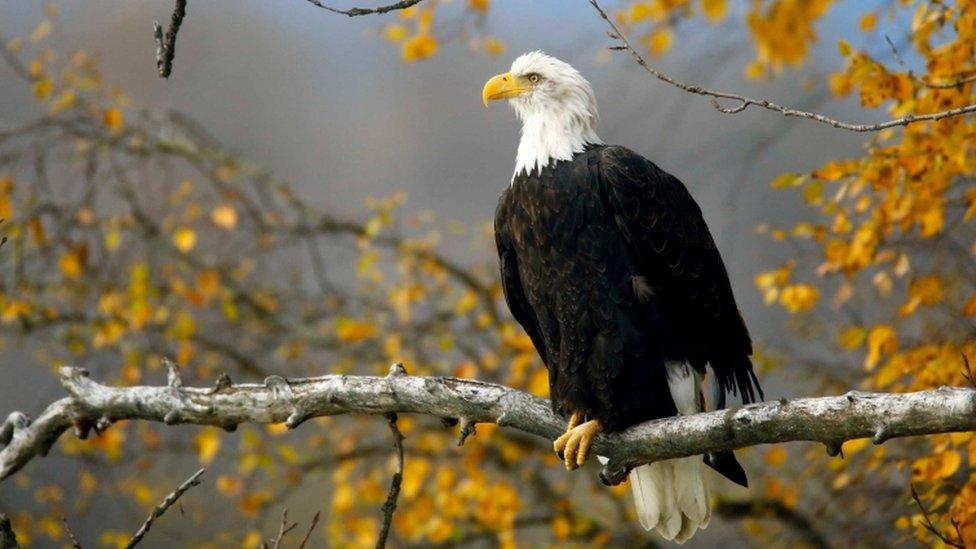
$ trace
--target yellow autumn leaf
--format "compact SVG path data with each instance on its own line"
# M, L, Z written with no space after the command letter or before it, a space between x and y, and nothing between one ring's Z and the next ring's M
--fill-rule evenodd
M746 78L753 80L758 80L762 78L765 74L765 66L761 62L755 61L750 61L746 66L744 70L744 74Z
M571 532L571 525L568 519L562 515L558 515L553 519L552 524L553 535L560 540L564 540L568 538Z
M960 453L951 449L945 450L936 454L915 460L912 467L912 482L931 482L950 477L956 472L961 464L962 460Z
M505 49L504 45L502 41L494 37L489 37L484 41L484 46L486 53L492 56L497 56L502 54Z
M129 541L131 537L131 533L114 530L108 530L100 533L98 538L99 544L103 546L114 547L117 549L124 549L129 546Z
M670 28L665 27L654 30L648 37L647 40L648 47L652 55L657 56L663 55L665 53L671 48L673 39L673 34Z
M104 244L107 251L111 252L116 250L119 246L121 242L121 233L117 230L113 229L106 232L104 238Z
M413 62L429 58L436 54L439 45L437 40L432 36L428 34L418 34L403 42L401 53L405 62Z
M103 114L103 122L110 132L114 134L121 132L123 125L123 114L118 108L109 108Z
M342 341L348 343L356 343L368 339L374 338L378 332L378 328L374 325L370 323L347 318L341 318L337 321L336 328L336 335Z
M195 438L195 445L199 461L203 465L207 465L212 462L218 453L221 447L221 439L217 428L204 428Z
M0 176L0 219L8 220L12 217L13 213L12 195L14 186L12 178L5 176Z
M718 22L725 18L727 11L727 0L702 0L702 9L705 16L710 22Z
M852 351L863 345L868 333L863 327L855 326L851 326L841 330L837 337L838 344L846 350Z
M83 268L82 261L78 253L74 251L70 251L63 254L59 260L59 264L62 274L67 278L74 279L80 276Z
M172 240L175 247L180 251L184 253L187 253L193 250L197 242L197 237L196 233L192 228L186 227L180 227L174 231Z
M864 438L845 441L842 446L842 451L845 456L851 456L861 451L868 446L872 439Z
M222 475L217 478L216 485L217 491L224 496L232 497L240 494L243 490L244 484L242 480L238 477L226 475Z
M467 314L474 309L478 301L478 297L476 293L470 290L466 290L456 304L455 311L460 317Z
M550 391L549 386L548 371L544 369L537 369L531 376L528 383L527 390L531 393L537 396L547 398Z
M931 306L936 305L942 302L944 298L943 286L941 278L937 276L932 275L925 276L911 282L908 292L908 299L902 306L899 311L902 316L908 316L915 312L919 306Z
M962 310L962 314L967 317L976 316L976 293L969 296L964 305Z
M272 500L271 494L265 491L258 491L246 494L238 503L238 509L245 517L252 518L256 517L266 503Z
M220 274L216 270L208 269L198 274L196 281L196 289L204 298L209 299L215 297L221 288Z
M629 15L631 22L638 23L649 18L653 15L651 4L647 2L636 2L631 5Z
M489 9L490 5L490 0L469 0L468 4L470 8L476 11L484 13Z
M50 95L53 90L53 81L48 77L44 77L35 81L33 85L33 91L35 99L42 101L46 100Z
M776 445L769 449L765 454L764 459L767 465L777 467L785 463L788 456L787 450L780 445Z
M838 40L838 49L841 56L846 57L850 56L852 52L852 48L849 42L845 40Z
M49 108L49 112L51 115L55 115L74 106L77 100L77 96L74 90L66 90L58 95L51 103Z
M810 284L800 283L785 286L780 292L779 303L791 313L795 313L807 311L813 308L819 299L820 293L818 289Z
M264 539L261 532L256 530L252 530L246 534L241 543L242 549L258 549L263 546L265 540Z
M892 326L888 325L878 325L873 327L869 332L867 338L868 353L865 359L865 368L870 371L879 363L883 353L889 355L895 352L897 348L897 336Z
M790 172L787 172L776 177L771 183L771 187L775 189L780 189L788 187L795 187L800 185L804 182L805 178L799 174Z
M407 27L402 24L391 24L383 28L383 37L387 40L393 42L400 42L406 38L409 32Z
M211 214L211 220L216 226L229 231L234 229L237 225L238 221L238 215L236 210L232 204L224 203L214 208Z
M877 24L877 12L868 12L861 17L858 24L859 30L866 33L874 30Z

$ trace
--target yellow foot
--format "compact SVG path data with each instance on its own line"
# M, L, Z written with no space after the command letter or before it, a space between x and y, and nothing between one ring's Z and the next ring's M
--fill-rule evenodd
M567 432L554 441L554 448L556 452L562 454L567 470L573 470L583 465L587 458L592 442L596 435L602 431L602 425L596 420L591 420L581 424L574 425L571 417L570 426Z
M573 412L568 422L565 435L562 436L555 441L553 445L555 451L560 459L564 459L563 450L565 446L566 435L568 435L572 429L582 423L586 413L580 412Z
M555 441L553 447L560 459L563 459L563 454L562 452L565 445L564 439L574 428L582 423L586 415L582 412L573 412L570 417L565 434ZM560 441L564 441L561 444Z

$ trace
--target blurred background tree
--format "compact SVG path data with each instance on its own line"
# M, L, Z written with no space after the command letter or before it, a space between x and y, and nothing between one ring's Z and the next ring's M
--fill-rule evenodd
M543 48L574 62L594 81L604 114L603 136L646 154L686 181L704 210L729 265L771 397L807 396L863 388L897 391L964 384L976 313L972 118L960 117L862 136L753 109L726 117L698 98L651 81L629 58L606 51L605 25L586 2L522 4L425 1L405 10L350 21L307 4L274 11L254 1L232 9L191 4L170 81L156 79L147 21L166 12L147 3L39 8L18 8L0 24L4 36L0 150L0 212L9 241L0 270L4 408L35 409L58 394L51 368L70 362L118 384L156 383L163 356L179 361L189 382L209 383L222 371L240 379L337 373L381 374L396 360L415 374L443 374L494 381L545 396L547 379L533 348L501 303L488 220L512 162L516 126L507 114L476 112L480 84L524 50ZM67 542L60 518L66 515L87 545L125 546L132 525L197 464L209 465L211 482L185 498L186 517L171 517L151 533L155 544L256 546L276 528L281 507L306 523L318 509L325 518L312 543L341 547L374 545L392 465L387 425L373 417L319 419L302 429L243 427L237 432L122 424L87 442L66 437L53 456L4 483L0 499L22 541L36 547ZM975 5L922 0L890 2L655 0L607 5L614 19L658 64L687 81L750 93L857 121L940 111L973 103ZM976 544L976 484L969 475L976 438L963 434L871 446L868 440L845 444L844 457L826 458L821 447L782 446L744 451L754 487L748 491L721 486L715 523L693 543L885 545L914 538L935 543L908 483L946 540ZM454 430L431 418L402 417L407 456L403 490L390 541L397 546L653 545L632 516L628 487L604 488L591 468L569 476L559 467L546 442L483 426L459 449Z

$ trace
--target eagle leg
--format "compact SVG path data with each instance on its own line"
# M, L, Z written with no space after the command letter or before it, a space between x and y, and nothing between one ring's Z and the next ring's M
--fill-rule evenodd
M554 441L554 449L563 456L566 468L571 471L583 465L587 458L593 440L597 434L601 432L603 428L600 422L596 420L587 421L579 424L582 414L573 414L567 432Z

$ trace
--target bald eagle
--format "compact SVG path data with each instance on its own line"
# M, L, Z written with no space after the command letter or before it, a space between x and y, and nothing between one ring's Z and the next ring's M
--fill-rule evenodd
M504 295L514 318L527 332L548 370L552 409L569 419L566 432L553 445L571 471L584 463L596 433L618 431L649 420L705 410L702 387L707 366L713 371L714 408L724 407L726 392L737 393L745 404L763 396L752 367L750 338L733 296L728 274L696 202L682 183L650 161L625 147L605 145L596 133L597 107L592 87L572 66L539 51L518 56L508 72L490 78L483 88L483 103L507 98L523 124L514 174L496 209L495 231ZM709 499L701 465L703 461L734 482L746 486L746 474L730 451L698 458L688 457L636 467L629 475L639 519L647 530L655 529L665 538L682 542L707 525L710 516Z

